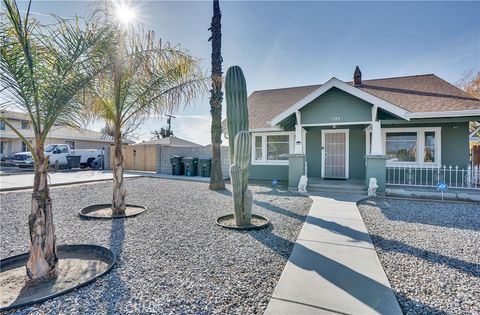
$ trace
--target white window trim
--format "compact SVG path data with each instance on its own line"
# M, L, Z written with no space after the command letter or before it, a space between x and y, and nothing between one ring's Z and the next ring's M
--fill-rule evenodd
M295 132L269 132L267 133L264 132L260 133L252 133L252 152L251 165L288 165L290 161L286 160L267 160L267 136L285 135L289 135L289 154L292 154L294 151L294 144ZM262 136L262 160L255 160L255 155L256 145L255 141L257 136Z
M441 166L441 127L409 127L405 128L382 128L382 144L383 152L386 152L386 133L397 132L417 132L417 154L415 162L402 162L400 161L396 162L387 160L387 166L410 166L433 167L437 167ZM424 162L423 160L424 156L425 142L425 132L435 132L435 162ZM368 156L370 153L370 140L371 128L366 130L366 150Z
M321 132L321 166L322 164L321 171L321 178L325 177L325 148L324 150L325 142L325 134L328 133L345 133L346 141L345 143L346 147L345 155L346 157L345 164L346 162L345 169L345 174L346 174L345 178L349 179L349 129L322 129Z

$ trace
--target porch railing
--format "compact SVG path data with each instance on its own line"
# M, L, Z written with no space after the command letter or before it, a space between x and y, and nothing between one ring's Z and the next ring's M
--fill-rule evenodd
M422 167L412 166L386 166L386 185L393 185L418 186L429 187L436 187L439 182L444 182L451 188L480 189L480 165L476 165L462 169L457 166Z

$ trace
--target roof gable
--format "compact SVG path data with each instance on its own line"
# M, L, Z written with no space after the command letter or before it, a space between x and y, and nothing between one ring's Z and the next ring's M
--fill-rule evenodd
M305 126L322 124L325 125L335 123L349 123L370 122L372 115L372 104L334 87L300 109L300 116L302 125Z
M282 112L271 120L271 125L273 126L281 122L281 121L302 108L326 92L335 87L336 88L350 94L371 104L387 111L397 116L407 120L409 119L407 115L408 113L406 110L375 96L333 77L324 84L308 95L304 97L287 109Z

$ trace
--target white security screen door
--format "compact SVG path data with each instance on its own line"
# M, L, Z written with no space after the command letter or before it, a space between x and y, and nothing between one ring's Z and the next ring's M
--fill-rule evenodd
M348 130L322 130L322 142L323 146L322 163L322 177L327 178L334 178L343 179L348 178Z

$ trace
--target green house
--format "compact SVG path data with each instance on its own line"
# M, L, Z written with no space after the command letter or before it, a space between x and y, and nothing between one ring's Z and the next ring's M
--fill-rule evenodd
M348 179L367 183L370 177L377 178L381 191L386 185L436 186L437 182L445 181L452 187L476 187L480 182L479 167L471 164L469 146L469 121L480 121L480 100L470 96L460 89L433 74L366 80L362 80L362 74L357 66L353 82L345 82L333 77L324 84L258 91L253 92L248 98L250 130L252 134L252 160L249 178L267 180L288 180L290 188L296 187L301 176L306 174L309 179Z

